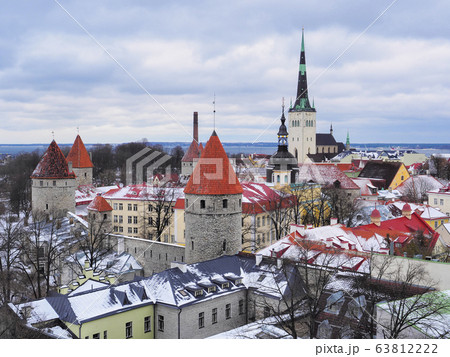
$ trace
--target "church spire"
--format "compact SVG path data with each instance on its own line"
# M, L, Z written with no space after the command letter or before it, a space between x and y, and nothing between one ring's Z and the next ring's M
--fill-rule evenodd
M284 103L284 99L283 97L282 104L282 109L281 124L279 128L278 137L278 145L279 149L283 146L287 151L288 139L288 134L287 129L285 123L286 119L284 114L285 108Z
M349 131L347 131L346 147L346 150L349 150L350 148L350 144Z
M314 107L311 107L308 96L308 94L306 68L305 50L304 43L304 29L302 29L302 38L301 47L300 60L298 80L297 94L296 99L293 110L298 111L315 111Z

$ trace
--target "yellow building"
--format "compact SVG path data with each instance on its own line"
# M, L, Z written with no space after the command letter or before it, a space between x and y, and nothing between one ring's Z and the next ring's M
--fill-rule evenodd
M380 189L387 189L392 190L396 189L399 185L408 179L410 175L404 164L400 162L374 161L370 161L366 163L363 169L360 173L358 177L363 178L368 178L372 180L372 183L376 184L378 181L377 187Z
M112 214L112 227L113 232L136 238L141 238L153 240L159 240L163 242L177 243L175 236L174 215L174 211L173 207L178 197L183 194L182 188L173 188L150 186L144 184L116 188L106 192L103 196L113 209Z
M53 331L54 336L66 338L97 339L154 339L154 305L153 300L149 298L149 293L142 282L134 282L117 286L113 286L88 279L74 291L64 295L49 296L43 299L15 306L15 312L27 320L27 323L36 328L54 328L62 323L66 328Z

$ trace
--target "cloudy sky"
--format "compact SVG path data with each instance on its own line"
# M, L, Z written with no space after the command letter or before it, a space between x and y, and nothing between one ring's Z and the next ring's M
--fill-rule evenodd
M323 0L319 2L303 0L283 1L230 0L226 1L83 0L0 0L0 143L46 143L52 140L52 130L58 143L72 143L78 131L86 143L117 143L147 139L151 141L191 141L192 112L199 111L200 139L206 141L213 129L214 93L216 100L216 129L222 141L275 141L283 96L288 104L295 97L302 25L305 29L305 39L309 94L317 106L318 132L327 132L332 121L336 139L344 142L348 129L352 142L448 143L450 107L450 2L446 0L427 2L415 0Z

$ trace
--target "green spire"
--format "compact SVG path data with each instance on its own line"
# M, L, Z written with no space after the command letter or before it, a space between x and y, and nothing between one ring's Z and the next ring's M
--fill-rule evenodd
M347 134L346 145L346 149L349 150L350 148L350 143L349 132L347 129Z

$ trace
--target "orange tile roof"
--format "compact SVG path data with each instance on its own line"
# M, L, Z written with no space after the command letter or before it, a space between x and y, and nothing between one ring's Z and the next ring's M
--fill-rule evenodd
M90 168L94 166L87 151L81 138L78 134L74 143L67 157L67 162L72 162L72 168Z
M64 155L55 141L53 140L30 177L33 179L37 178L56 179L71 179L75 178L75 174L69 171L68 165Z
M215 131L214 131L206 145L196 166L184 190L185 194L215 195L242 194L243 190L230 163L225 151Z
M190 145L188 149L184 155L181 161L184 162L188 162L193 161L194 158L199 158L201 153L199 146L197 142L198 141L193 140Z
M93 201L88 205L87 209L90 210L101 212L113 211L111 210L113 210L109 203L101 196L99 195L97 195Z

